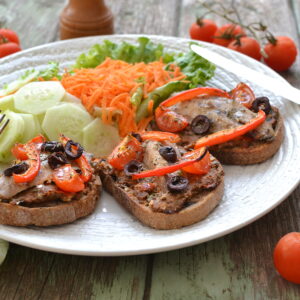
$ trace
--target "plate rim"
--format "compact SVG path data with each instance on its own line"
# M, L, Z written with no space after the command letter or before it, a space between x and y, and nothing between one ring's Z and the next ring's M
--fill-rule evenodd
M183 242L168 246L163 246L144 249L132 250L115 250L111 251L87 250L76 250L57 247L44 246L39 243L35 243L18 238L14 238L10 232L4 233L0 232L0 238L16 244L44 251L73 255L96 256L117 256L140 255L174 250L192 246L206 242L226 235L244 227L257 220L271 211L286 199L296 189L300 182L300 177L295 181L289 190L278 198L271 206L259 213L243 222L224 230L222 230L206 237ZM8 63L13 60L35 51L58 45L72 43L79 43L83 40L92 40L98 38L104 39L117 38L130 38L147 37L151 39L166 39L179 40L186 43L195 42L205 45L211 46L212 44L180 37L156 35L140 34L118 34L114 35L107 35L84 37L53 42L36 46L16 53L0 60L0 64ZM279 74L262 63L245 55L217 45L213 45L213 47L229 53L234 53L234 55L254 62L261 65L266 70L272 73L274 77L279 79L288 83L289 82Z

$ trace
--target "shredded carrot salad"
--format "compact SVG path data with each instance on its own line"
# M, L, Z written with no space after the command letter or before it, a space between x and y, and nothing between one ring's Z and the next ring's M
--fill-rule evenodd
M65 73L61 82L67 92L81 99L82 103L89 112L93 114L95 107L101 108L101 115L102 121L106 124L111 124L114 122L113 118L115 110L122 113L117 115L120 135L124 136L133 131L144 130L150 121L152 117L145 118L137 125L135 119L136 108L130 101L131 96L139 87L143 87L143 98L146 98L149 93L155 89L171 81L183 80L186 77L181 72L179 67L174 66L169 70L164 70L165 64L161 61L157 61L146 64L142 62L134 64L130 64L120 60L113 60L107 57L104 62L95 68L74 70L74 74ZM153 111L153 100L148 107L149 111Z

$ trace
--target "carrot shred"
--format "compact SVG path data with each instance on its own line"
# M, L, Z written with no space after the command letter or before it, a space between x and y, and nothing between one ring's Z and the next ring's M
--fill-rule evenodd
M169 70L165 70L165 65L161 59L147 64L143 62L132 64L119 60L114 60L110 58L106 58L104 62L95 68L76 69L73 74L65 73L62 77L61 82L67 92L81 99L82 103L91 114L95 106L104 108L101 115L102 121L107 124L112 124L116 120L113 117L114 110L120 110L122 113L118 117L119 132L122 137L133 131L144 130L148 125L152 117L145 118L137 125L135 121L136 108L130 101L131 97L138 87L143 87L143 97L147 97L148 94L155 89L171 81L184 79L185 75L181 73L180 68L176 66L172 66ZM154 102L150 100L148 108L149 112L153 113L153 108ZM140 82L141 77L145 83Z

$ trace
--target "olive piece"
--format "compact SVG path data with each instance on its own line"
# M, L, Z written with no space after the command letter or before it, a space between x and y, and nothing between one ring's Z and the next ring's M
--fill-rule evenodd
M194 133L198 135L206 133L209 130L210 126L210 120L204 115L198 115L192 120L191 124L191 128Z
M56 152L48 156L48 163L51 169L55 169L59 167L68 163L67 159L64 153L60 152Z
M173 163L177 161L177 154L174 148L170 146L164 146L159 149L159 151L160 155L167 161Z
M125 175L130 176L134 174L138 173L142 170L143 166L142 163L136 160L130 160L124 167L124 171Z
M50 141L48 142L44 142L41 147L41 151L46 152L52 152L50 153L57 152L63 152L64 150L64 148L62 144L58 142L54 141Z
M177 176L171 176L167 181L167 186L168 190L172 193L178 193L183 192L187 189L189 182L187 178L186 177L175 175Z
M71 140L69 140L66 144L65 148L65 152L67 156L70 160L74 160L80 158L83 153L83 148L80 144L75 142ZM73 149L72 146L75 146L76 149Z
M27 163L26 162L22 162L22 163L17 164L11 167L6 169L5 171L4 169L4 175L10 177L8 176L12 176L14 174L21 174L25 172L29 167Z
M253 102L251 108L251 110L257 113L259 110L263 110L268 115L271 110L271 106L268 98L266 97L257 97Z

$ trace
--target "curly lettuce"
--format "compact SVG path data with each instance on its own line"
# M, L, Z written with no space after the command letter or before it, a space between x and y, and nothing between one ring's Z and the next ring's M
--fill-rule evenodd
M145 37L141 37L137 39L138 44L134 45L124 42L117 44L110 41L106 40L101 44L96 44L86 53L81 54L77 59L73 69L88 68L93 68L102 63L105 59L107 57L117 60L122 60L131 63L143 62L147 63L161 59L161 57L166 64L174 63L180 67L182 72L187 76L187 80L190 80L189 89L201 85L205 85L206 81L214 76L215 65L190 50L188 53L171 53L164 50L164 46L161 44L155 44L149 39Z

